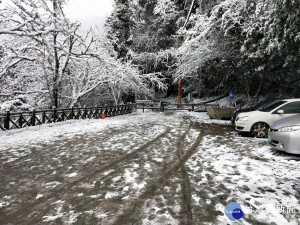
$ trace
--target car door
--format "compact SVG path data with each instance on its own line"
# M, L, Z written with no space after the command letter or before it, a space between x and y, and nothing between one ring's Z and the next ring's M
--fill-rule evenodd
M291 102L286 104L281 107L280 107L273 112L274 116L274 122L280 119L295 115L300 114L300 101L294 101L296 102Z

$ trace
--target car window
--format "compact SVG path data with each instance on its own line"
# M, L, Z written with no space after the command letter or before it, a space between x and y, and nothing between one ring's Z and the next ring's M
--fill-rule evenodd
M285 101L277 100L267 105L258 111L269 112L283 104L287 102Z
M272 100L264 101L259 103L253 107L254 110L258 110L263 109L267 106L274 102L275 100L274 99ZM276 101L278 101L277 99Z
M285 114L295 114L300 113L300 101L296 102L289 103L280 108L279 110L283 110Z

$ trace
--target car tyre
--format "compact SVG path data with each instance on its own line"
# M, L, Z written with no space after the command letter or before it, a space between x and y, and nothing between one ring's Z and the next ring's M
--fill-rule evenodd
M254 124L253 124L250 131L251 135L256 138L267 138L269 129L271 127L266 123L262 122L258 122Z

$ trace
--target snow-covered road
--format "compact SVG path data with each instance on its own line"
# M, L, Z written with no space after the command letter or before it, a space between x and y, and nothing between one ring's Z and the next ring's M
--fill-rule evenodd
M0 133L0 224L114 224L118 225L135 224L146 224L150 225L163 224L254 224L299 224L300 201L300 175L299 171L300 157L279 153L267 147L266 140L262 140L238 136L226 121L210 121L204 113L183 112L173 113L146 112L99 120L68 121L60 124L48 125ZM241 206L245 216L239 220L230 220L224 214L224 208L230 202L238 202Z

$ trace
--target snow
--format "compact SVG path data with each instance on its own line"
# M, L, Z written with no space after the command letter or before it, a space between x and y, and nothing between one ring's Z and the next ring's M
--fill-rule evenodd
M29 127L19 130L12 130L4 132L0 132L0 136L3 140L0 144L0 148L4 149L12 146L21 148L23 146L28 144L32 145L36 143L44 142L45 144L50 143L62 137L72 138L77 135L88 133L95 133L101 132L105 129L111 128L115 126L121 126L127 124L127 118L118 117L116 118L107 118L104 120L91 119L89 120L71 120L60 123L52 124L44 124L39 126L33 127ZM14 143L17 138L18 143ZM17 154L18 150L14 153Z
M42 199L44 197L43 194L38 194L36 197L37 201L39 199Z
M75 172L73 173L65 175L70 178L71 178L75 177L79 174Z
M42 186L44 186L48 189L53 189L60 185L61 184L63 183L57 181L53 181L51 182L46 183Z
M138 178L138 174L137 172L133 172L128 169L125 169L125 171L124 175L125 181L127 185L130 184L131 188L137 190L139 190L145 187L147 183L145 182L137 182L136 179ZM133 168L139 168L134 165ZM116 181L120 180L118 177Z
M64 190L64 194L60 195L49 204L49 208L38 209L46 212L41 217L44 222L57 222L58 218L66 224L73 224L79 216L98 218L101 223L110 224L133 204L141 210L140 223L152 225L165 224L181 224L180 218L187 206L183 204L182 195L185 185L189 183L191 191L190 198L193 216L195 224L212 224L216 225L238 224L224 216L224 208L230 201L237 201L241 206L245 216L239 222L243 224L273 223L274 225L297 224L295 215L300 211L298 189L294 187L299 183L299 157L278 153L270 148L264 139L256 139L238 136L227 121L210 120L206 113L188 112L150 112L144 113L138 111L132 114L101 120L79 120L9 131L0 133L0 157L3 167L28 165L28 173L35 177L35 186L41 188L34 196L33 200L48 199L48 193ZM184 163L185 174L179 169L172 172L172 176L164 182L154 183L178 161L177 142L181 136L183 154L192 147L199 134L203 136L193 155ZM0 195L0 208L9 209L9 205L16 201L19 192L15 187L31 189L32 179L16 179L4 177L9 180L3 182L14 187L11 194ZM86 205L85 211L77 211L76 201ZM149 187L153 187L155 192L148 194ZM183 183L183 176L189 182ZM121 161L115 161L121 157L125 159ZM67 188L72 182L77 184ZM143 146L150 141L150 146ZM126 154L132 154L126 159ZM162 137L152 141L160 135ZM109 168L104 167L109 164Z
M9 205L9 203L4 201L0 201L0 208L2 208Z
M193 112L189 112L188 115L193 121L205 124L213 124L226 125L230 125L231 123L231 121L225 120L220 120L210 119L208 115L205 113Z
M75 213L73 209L72 211L69 206L70 211L68 213L64 212L63 211L63 206L65 202L61 200L59 200L52 204L54 208L55 214L56 215L47 215L43 217L43 222L53 222L57 220L59 218L63 218L63 222L64 220L66 224L70 224L74 223L77 219L77 217L81 215L81 213Z
M32 108L29 104L25 104L20 98L24 97L22 96L18 96L19 98L17 99L6 101L1 104L0 102L0 113L4 113L8 111L23 111L32 109Z
M129 120L131 125L148 122L151 122L159 119L162 114L151 113L151 116L147 117L143 114L139 112L124 116L117 117L107 118L103 120L99 119L73 120L69 120L64 122L52 124L45 124L33 127L27 127L22 129L16 130L5 131L0 131L0 138L3 139L0 144L0 149L6 149L12 146L16 149L22 149L22 146L27 145L33 145L37 143L45 143L43 144L51 143L62 138L62 137L66 138L71 139L77 135L90 134L94 134L101 133L113 128L125 126ZM12 152L17 156L22 156L19 154L26 154L16 150ZM161 130L154 130L155 133L157 133ZM208 119L208 117L203 114L203 117ZM120 146L123 145L119 142ZM17 144L15 140L18 140ZM26 153L29 154L30 152Z
M294 184L300 177L297 168L299 165L299 161L287 161L287 158L281 157L276 158L270 151L270 147L266 146L259 147L265 140L254 140L254 144L246 144L238 143L244 141L239 137L235 137L238 148L234 148L226 144L226 137L221 137L225 144L217 145L212 145L219 136L206 136L201 146L204 152L198 152L197 162L204 158L206 162L202 166L206 173L201 175L213 177L213 180L216 185L223 185L231 193L225 202L229 203L233 199L239 199L238 203L247 209L249 205L257 210L253 213L246 213L250 210L245 210L245 218L252 219L253 217L261 223L288 224L297 224L297 222L289 220L287 213L285 217L279 212L276 207L281 204L286 207L295 207L295 211L300 211L300 207L298 203L298 199L293 196L298 193L292 188ZM220 220L219 224L235 224L229 220L223 223L225 216L219 216ZM202 180L199 184L199 190L204 189L207 180ZM218 203L215 207L216 210L221 211L226 207ZM189 164L195 171L195 162L189 162ZM217 197L211 193L210 198L213 199ZM238 154L234 151L243 151L243 154ZM252 142L254 139L245 138ZM291 193L287 196L287 190ZM242 224L248 224L244 220ZM293 219L295 214L290 215ZM223 193L220 190L219 194Z
M110 199L114 197L118 196L118 193L113 192L110 192L106 193L106 194L104 198L106 199Z

